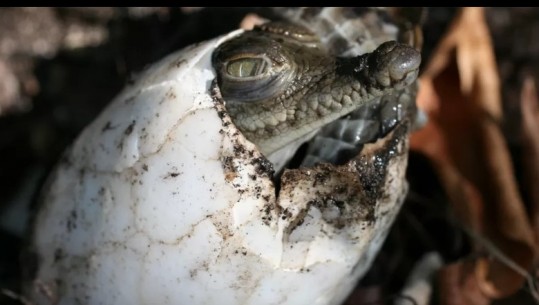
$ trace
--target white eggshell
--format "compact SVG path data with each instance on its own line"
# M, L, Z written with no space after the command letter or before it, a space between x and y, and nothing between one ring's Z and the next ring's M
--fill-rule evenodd
M221 305L318 304L338 304L344 300L359 278L368 268L400 206L407 187L404 178L407 144L405 137L395 138L390 150L396 156L387 163L388 173L383 179L383 199L365 202L356 161L343 166L285 171L278 198L263 155L232 124L221 103L210 94L210 86L216 75L211 66L211 55L216 46L241 32L237 31L174 53L152 66L133 84L120 93L95 121L84 130L58 165L44 190L41 209L35 220L31 248L37 257L37 271L33 281L27 283L26 294L38 304L217 304ZM348 212L344 226L334 224ZM383 142L372 143L372 150L381 149ZM336 194L335 189L343 187L347 190ZM329 197L338 199L339 205L334 204ZM315 202L324 202L322 207Z

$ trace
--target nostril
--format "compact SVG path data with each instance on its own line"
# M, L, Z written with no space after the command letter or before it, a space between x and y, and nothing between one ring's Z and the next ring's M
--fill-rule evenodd
M392 86L396 88L402 88L412 83L421 63L421 54L411 46L393 41L382 43L373 53L367 55L366 66L368 70L368 74L379 86L386 87Z
M412 48L404 45L400 45L394 49L390 54L385 55L393 58L388 60L388 70L390 77L394 80L402 80L405 76L418 69L421 62L421 56L419 52Z

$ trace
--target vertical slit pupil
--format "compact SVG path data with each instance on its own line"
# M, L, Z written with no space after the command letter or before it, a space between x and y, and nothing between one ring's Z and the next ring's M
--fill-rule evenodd
M241 78L252 77L262 74L266 71L267 65L265 60L260 58L242 58L230 62L227 66L227 73L232 76Z

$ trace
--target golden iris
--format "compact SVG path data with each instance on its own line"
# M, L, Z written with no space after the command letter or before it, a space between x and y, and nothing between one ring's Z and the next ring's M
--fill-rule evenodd
M241 58L229 62L227 65L227 73L233 77L244 78L253 77L265 73L268 67L267 61L261 58Z

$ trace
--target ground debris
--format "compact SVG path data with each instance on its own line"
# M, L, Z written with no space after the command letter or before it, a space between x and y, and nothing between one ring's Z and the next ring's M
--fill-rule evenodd
M464 8L459 13L435 51L422 76L417 105L429 115L429 124L412 136L410 148L428 156L437 172L458 218L473 240L475 259L468 263L459 262L444 268L439 276L442 293L441 300L443 304L489 304L491 299L503 298L514 293L522 287L526 279L520 270L530 270L535 256L535 244L533 231L519 189L509 150L501 128L503 121L500 81L492 43L482 8ZM457 300L452 292L456 288L462 289L461 299Z

